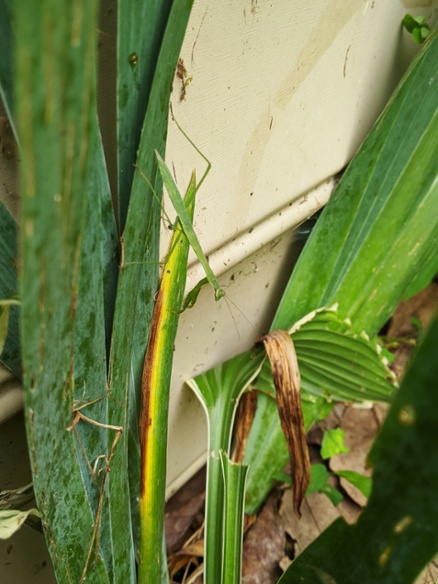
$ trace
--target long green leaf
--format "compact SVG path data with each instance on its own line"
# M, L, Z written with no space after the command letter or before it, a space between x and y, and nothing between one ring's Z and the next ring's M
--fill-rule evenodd
M117 240L115 232L115 222L101 141L97 128L96 117L93 126L93 134L90 139L94 154L94 160L90 175L90 182L82 243L82 251L79 269L79 290L76 307L76 318L74 334L74 374L75 378L74 407L80 407L90 403L82 411L87 417L101 424L107 424L108 400L112 399L106 392L106 377L107 355L106 348L111 325L115 290L114 269L117 258ZM117 431L82 422L75 426L77 459L81 467L82 475L95 518L96 535L99 539L101 553L111 580L115 554L113 542L121 539L120 533L109 530L108 506L106 485L111 467L111 447L117 436Z
M437 174L438 144L438 97L437 84L438 40L436 32L425 44L423 49L407 73L361 148L343 176L338 188L324 210L295 268L271 328L288 328L308 313L320 307L338 304L341 318L350 318L356 331L365 331L373 337L390 315L412 281L422 269L431 249L436 249L438 216L438 185ZM270 460L271 476L263 472L266 487L254 486L260 496L256 504L254 495L249 495L256 506L260 505L272 483L272 476L279 472L286 462L288 457L278 457L275 464ZM272 436L272 451L282 452L281 435L276 431ZM259 463L267 469L268 460L246 458L254 473ZM255 435L257 424L248 440L257 443L268 437ZM322 380L319 375L313 378L314 391ZM275 406L271 403L271 417L276 418ZM252 489L250 477L247 489Z
M146 111L159 53L169 14L172 4L172 0L149 0L141 2L137 0L119 0L117 4L118 12L117 57L117 130L119 218L121 230L124 228L127 215L136 157L140 139L142 126Z
M128 525L132 523L135 548L139 539L138 498L140 490L140 457L138 419L142 368L154 304L154 298L158 285L159 228L161 208L140 173L136 171L133 181L126 223L122 238L123 245L114 319L109 378L109 387L114 403L109 405L108 418L110 424L126 429L119 445L123 455L113 462L117 467L117 473L111 473L110 487L111 524L113 531L126 530ZM171 84L189 16L193 0L175 0L169 15L156 67L139 145L136 165L150 181L157 193L161 193L161 183L158 175L154 149L163 154L167 130L168 107ZM126 495L126 476L129 477L131 520L126 505L120 505L119 501ZM129 547L120 543L120 554L130 555ZM129 473L127 467L126 437L129 433ZM129 414L122 408L116 408L114 402L129 406ZM120 582L124 577L122 563L114 568L120 572ZM137 2L135 18L140 18L142 8Z
M437 160L438 156L438 95L437 86L438 38L435 32L407 73L353 161L345 172L335 193L324 210L295 268L273 322L272 328L287 328L310 311L321 306L338 303L340 315L351 319L357 331L365 330L371 335L375 335L392 313L395 307L422 264L424 254L429 252L431 242L437 238L438 200Z
M58 582L109 582L114 550L105 539L97 546L101 523L96 503L104 501L104 480L106 469L93 478L92 468L98 456L107 455L105 429L82 421L69 433L77 398L86 403L96 397L105 397L105 337L103 311L103 272L102 251L96 241L99 236L90 226L100 223L100 194L95 192L96 180L94 172L106 172L99 165L95 103L96 2L42 0L39 4L25 0L16 5L17 116L22 150L22 270L20 288L22 300L21 330L22 336L27 432L36 497ZM91 410L87 415L100 423L106 422Z
M370 459L374 466L372 492L367 506L354 526L347 525L342 519L336 521L302 552L280 580L281 584L303 581L310 584L324 582L373 584L377 582L388 584L410 584L438 549L438 504L434 487L438 481L438 436L436 418L438 403L436 388L437 375L438 319L435 319L423 342L417 355L403 382L370 455Z
M164 532L164 518L166 475L168 416L173 353L179 318L183 303L187 272L187 262L190 245L178 220L174 232L157 295L142 378L142 405L140 422L141 463L140 504L141 538L139 568L139 584L160 581L164 560L156 561L161 557ZM196 193L196 176L193 172L184 202L189 218L193 221Z

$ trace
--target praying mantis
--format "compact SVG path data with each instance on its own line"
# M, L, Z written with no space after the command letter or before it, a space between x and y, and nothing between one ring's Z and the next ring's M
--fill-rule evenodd
M159 171L163 182L178 218L185 236L196 255L207 277L202 279L189 294L184 303L183 309L193 306L201 288L208 282L213 287L215 300L219 300L225 296L225 291L221 287L207 260L195 231L182 196L174 180L170 171L165 162L157 151L155 151ZM181 127L174 116L171 108L171 112L172 118L183 135L207 164L207 167L199 182L195 187L195 196L209 173L211 168L211 164L207 157L202 153Z

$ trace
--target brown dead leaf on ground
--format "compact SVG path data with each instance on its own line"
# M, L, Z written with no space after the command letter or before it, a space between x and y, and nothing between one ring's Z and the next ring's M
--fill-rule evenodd
M259 514L255 523L248 531L244 539L242 570L242 584L267 584L271 582L277 582L282 573L279 564L280 559L284 556L285 542L286 537L284 520L278 512L279 494L275 491L269 497ZM292 499L288 493L288 497L292 508Z
M412 355L414 346L419 334L419 330L415 322L419 322L423 330L427 328L438 308L438 283L434 282L425 289L406 301L400 303L389 323L385 336L389 342L393 339L400 341L395 350L395 359L391 367L400 381Z
M201 525L203 521L203 512L205 500L205 488L206 472L204 467L181 488L169 501L166 506L165 519L165 528L167 549L168 555L177 551Z
M350 407L346 408L341 420L339 426L344 432L345 440L345 445L349 448L349 452L335 455L330 458L329 467L333 472L345 470L354 471L366 476L371 476L371 470L368 466L367 461L367 456L379 427L376 417L373 409L364 409ZM348 481L341 477L340 484L345 491L359 506L364 507L367 502L367 498L353 485Z

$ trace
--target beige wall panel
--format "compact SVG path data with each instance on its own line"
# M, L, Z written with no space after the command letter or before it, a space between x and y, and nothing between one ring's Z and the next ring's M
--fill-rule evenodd
M295 0L197 1L194 6L181 54L188 80L183 92L181 79L174 78L172 101L175 117L212 164L211 172L199 191L195 227L215 273L224 275L222 281L230 301L214 303L212 290L204 290L194 308L182 315L176 347L170 418L168 490L170 494L205 461L206 436L204 413L182 381L249 347L261 332L266 330L292 266L283 263L292 242L291 229L325 203L331 190L330 178L349 162L389 97L417 48L400 24L407 9L435 18L438 2L402 2L398 0L324 0L301 2ZM167 160L183 193L193 168L201 175L206 164L170 120ZM187 289L191 289L204 275L192 252ZM163 255L167 249L169 233L163 228ZM172 215L171 203L165 199L165 209ZM268 244L272 240L281 241L276 249Z

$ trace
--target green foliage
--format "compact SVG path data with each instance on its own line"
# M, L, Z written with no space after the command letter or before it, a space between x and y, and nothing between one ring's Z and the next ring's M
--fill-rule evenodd
M295 326L292 334L301 376L301 399L306 429L329 414L334 399L352 402L361 402L365 400L389 401L394 391L394 387L388 380L391 376L381 352L379 344L374 340L370 340L366 334L357 334L348 321L339 319L336 311L323 309L312 313ZM257 414L252 427L244 461L250 466L247 480L246 511L251 514L256 511L275 482L275 478L287 462L288 452L273 400L261 394L258 401ZM253 386L267 394L274 395L274 387L269 367L265 362Z
M342 178L335 192L322 213L296 265L271 327L286 329L316 309L337 303L339 318L351 320L353 330L360 334L363 330L372 339L389 317L411 284L422 271L438 244L438 183L436 179L436 161L438 157L438 99L436 69L438 58L438 41L436 31L425 44ZM282 469L288 458L280 430L274 403L264 402L258 412L250 435L245 463L250 465L247 494L252 513L261 504L273 483L272 477ZM261 457L256 445L262 445L267 458ZM268 440L264 428L270 431Z
M438 272L438 255L436 251L437 240L431 242L431 246L429 252L424 258L423 265L418 273L405 291L403 296L403 300L407 300L428 286Z
M342 494L329 483L330 474L326 469L325 465L317 463L312 465L311 468L310 484L307 490L307 494L311 494L316 492L320 492L325 494L336 507L343 499Z
M188 381L188 385L192 388L205 410L208 422L208 445L207 474L208 496L206 501L204 580L206 584L215 584L223 580L225 557L229 563L229 550L225 553L224 531L227 527L224 521L224 516L227 496L224 481L224 460L221 464L220 452L230 455L232 428L238 401L243 392L247 389L259 370L264 357L262 350L258 349L240 355L215 368ZM239 475L238 483L243 484L241 470L235 471ZM244 512L242 507L237 511L232 514ZM236 498L241 493L235 488Z
M423 16L413 17L411 14L407 13L404 17L402 22L407 31L412 34L413 38L418 45L422 44L430 34L431 32L430 28Z
M137 172L132 180L133 163L137 162L160 192L154 149L164 154L171 82L193 0L136 3L119 1L118 86L118 147L120 179L119 205L124 245L121 251L96 113L97 1L0 2L1 26L0 88L14 131L18 130L21 153L22 210L21 215L21 326L27 431L36 498L58 582L128 583L136 581L136 552L138 544L139 443L138 413L141 373L158 278L158 240L160 207ZM16 225L9 212L0 204L1 298L16 296ZM20 374L16 306L11 313L8 337L1 358L6 364ZM136 51L135 64L130 53Z
M185 236L182 223L178 220L174 227L174 232L166 260L154 310L149 343L147 349L142 379L142 399L139 428L142 446L141 462L140 498L139 503L141 528L139 578L141 582L158 581L162 572L162 567L167 565L164 557L157 563L156 558L161 557L164 534L164 523L166 460L168 425L168 417L173 350L178 326L178 316L182 308L187 272L187 263L189 251L189 241ZM189 219L193 220L197 188L195 175L193 172L183 204Z
M300 554L280 580L280 584L285 584L303 581L310 584L319 584L323 582L335 582L339 584L361 583L410 584L438 549L438 504L434 486L438 480L438 433L435 419L438 406L436 388L437 375L438 317L426 335L420 348L396 396L380 433L371 451L370 458L374 468L373 477L373 487L368 504L355 525L347 525L342 518L337 520Z
M248 467L231 462L225 452L221 451L219 452L222 468L225 493L224 502L224 534L223 567L222 580L223 584L240 584L241 580L242 538L243 532L244 510L244 501L245 481Z
M117 109L118 205L120 228L121 233L125 225L131 193L134 171L133 163L135 162L144 120L151 94L151 90L157 65L159 52L166 29L172 4L171 0L137 2L137 0L118 0L117 5L118 14L117 23ZM160 138L154 147L162 151L164 147L165 130L160 121L162 116L156 116L156 130L160 130ZM161 105L166 104L167 109L167 90L159 101ZM191 2L179 3L180 6L185 5L184 11L190 10ZM151 103L157 99L157 93ZM175 39L175 47L179 41Z
M338 476L344 478L357 488L367 499L370 496L372 487L372 479L359 473L354 471L344 470L339 470L334 473Z
M321 455L323 459L328 459L335 455L345 453L349 451L349 448L345 445L344 440L344 431L340 428L325 431L323 435L322 443L321 448Z
M131 0L118 1L117 109L119 182L118 217L123 236L120 249L96 111L97 0L26 0L16 3L0 0L0 91L21 146L21 329L27 433L38 510L59 583L133 584L137 579L136 555L139 539L140 445L138 427L141 376L158 280L158 251L160 204L151 194L161 190L170 86L193 0L136 3ZM332 399L390 399L392 392L387 369L372 338L410 286L419 286L435 265L438 211L436 173L438 123L434 67L438 59L436 34L427 44L347 172L322 217L290 281L272 327L287 329L307 316L292 332L303 382L302 405L306 427L329 412ZM433 381L433 344L438 341L436 324L394 404L376 449L375 485L369 506L354 529L338 522L296 561L283 579L327 573L340 584L354 574L356 581L408 581L437 547L437 505L427 488L426 464L438 468L430 393ZM229 463L231 432L238 398L258 373L262 394L246 455L253 466L248 505L257 508L287 456L272 398L273 389L262 363L263 355L260 349L239 356L190 382L209 414L208 501L206 527L206 584L239 581L243 491L247 467ZM16 224L0 204L1 298L16 296ZM17 373L21 373L16 306L10 313L7 339L0 358ZM334 496L320 467L313 471L312 486ZM8 534L35 512L8 512ZM156 578L166 583L162 549L153 553L157 563ZM154 452L165 468L165 423L161 422L162 439ZM374 529L368 561L358 559L362 543ZM368 484L352 472L343 476L365 491ZM411 32L422 39L426 26L417 18ZM341 566L337 547L352 556L348 568ZM163 353L163 367L170 377L172 350ZM191 222L185 224L186 235L196 249ZM165 479L164 469L155 477L162 493ZM6 316L2 314L0 338L5 338ZM147 582L146 571L139 569L140 582ZM223 293L209 272L218 297ZM338 312L326 309L337 302ZM413 552L416 560L405 565Z
M389 380L394 378L387 366L387 361L382 357L380 344L363 333L357 334L348 320L340 320L336 309L324 309L310 314L292 328L291 333L297 356L301 378L301 387L303 394L333 400L360 402L365 400L388 401L394 390ZM256 388L274 396L274 388L269 364L265 363L255 383Z

